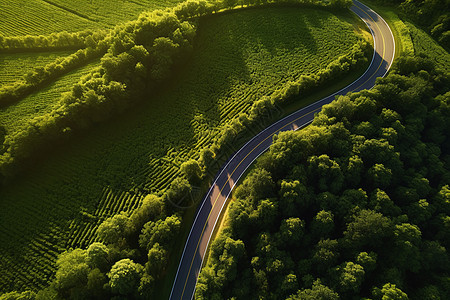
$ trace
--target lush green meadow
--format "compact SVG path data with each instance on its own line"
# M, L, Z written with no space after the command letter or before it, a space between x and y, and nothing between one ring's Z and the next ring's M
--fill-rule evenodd
M33 71L34 68L39 67L43 67L48 64L52 62L59 57L64 56L70 55L73 51L62 51L60 52L54 52L32 53L16 53L0 54L0 86L6 84L11 84L15 82L23 79L24 74Z
M143 11L174 6L184 0L108 0L106 6L104 1L98 0L47 0L37 1L19 0L15 1L5 0L0 0L0 35L8 36L49 34L55 32L64 31L73 32L87 29L106 28L112 28L116 24L136 18Z
M16 104L0 109L0 126L3 126L7 134L20 130L25 126L27 121L50 112L55 106L57 106L62 93L70 91L73 85L79 81L80 77L89 74L89 72L99 64L99 61L95 61L71 72L48 85L42 89L26 97ZM29 68L33 65L28 65L27 68ZM49 54L50 58L53 55Z
M428 56L438 67L447 72L450 72L450 54L432 38L424 31L413 24L409 22L405 22L408 28L414 45L414 49L416 54L424 54Z
M71 247L85 247L95 240L96 229L104 219L121 211L133 211L147 193L164 191L173 179L180 175L180 165L191 158L197 159L200 151L219 138L222 128L241 112L248 112L253 102L303 75L313 73L323 68L340 56L345 55L360 38L355 32L356 18L349 13L333 14L326 10L298 8L268 8L239 11L202 18L199 23L192 57L176 74L157 91L148 93L143 102L126 113L92 129L75 135L37 158L35 164L25 170L0 191L0 267L3 271L0 276L0 291L43 288L53 275L57 254ZM16 104L0 109L0 122L10 131L18 130L25 120L40 115L57 103L57 96L95 66L95 62L62 77L43 90L27 97ZM53 1L68 6L70 1ZM82 13L89 13L88 5Z

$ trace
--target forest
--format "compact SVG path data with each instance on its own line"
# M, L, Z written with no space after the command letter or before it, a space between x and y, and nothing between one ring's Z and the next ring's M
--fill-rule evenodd
M143 13L138 19L118 26L113 31L53 34L49 36L5 37L11 47L1 54L11 62L10 70L37 57L43 57L33 68L27 67L25 80L19 86L26 86L30 90L7 89L3 95L11 101L0 106L0 138L5 184L0 187L1 267L5 270L0 275L0 292L29 290L38 293L54 280L60 264L57 259L60 254L75 248L88 249L95 241L111 247L97 235L101 223L122 211L127 218L143 205L147 193L163 199L169 205L188 206L201 197L206 175L213 176L216 169L232 150L252 133L247 126L262 128L283 113L279 106L295 93L310 94L336 78L357 76L367 65L372 53L370 45L355 32L355 17L348 11L333 12L331 8L294 2L265 3L266 8L234 6L232 13L227 6L217 13L208 10L202 18L204 1L189 1L170 10ZM176 56L165 78L155 79L149 70L136 77L135 68L140 63L154 69L157 52L152 42L160 36L175 41L175 32L184 30L186 25L191 35L189 45L197 47L195 52L186 44L176 47ZM120 246L132 254L112 255L109 266L101 269L105 277L116 261L127 258L145 267L149 249L132 241ZM44 299L54 295L63 298L79 295L93 295L82 288L83 278L77 286L52 284L52 290L44 292ZM177 261L175 246L158 243L167 253L165 264ZM116 40L129 42L126 52L112 52ZM106 298L126 292L129 298L135 291L119 292L101 288ZM164 276L151 275L153 285L158 286L168 278ZM137 32L145 32L150 34L141 40L136 40ZM19 77L5 74L11 84ZM184 220L183 211L177 211L178 220ZM189 20L187 4L195 17ZM15 57L27 59L15 65ZM138 236L142 228L137 228L133 236ZM159 222L159 217L146 221ZM112 85L122 88L114 92ZM330 33L338 27L339 34ZM17 97L8 98L9 91ZM184 17L175 13L183 11Z
M228 212L226 226L212 244L208 264L201 272L196 291L195 299L446 299L450 297L448 286L449 255L450 163L450 141L448 130L450 123L450 75L436 70L434 65L427 57L399 57L387 78L380 79L374 89L346 95L325 106L307 129L279 134L268 152L258 159L257 164L236 191Z
M437 66L434 57L424 55L416 48L419 38L429 38L411 26L416 55L399 57L391 74L371 90L340 97L317 115L313 124L304 130L280 134L267 154L262 157L236 192L229 209L224 230L211 245L210 257L199 278L195 299L361 299L450 299L448 286L450 222L449 123L450 80L448 72ZM32 240L29 247L46 271L30 266L32 282L20 272L0 275L20 274L20 284L7 286L0 299L156 299L170 276L169 263L178 259L175 249L186 221L185 212L176 207L197 193L227 154L252 133L252 126L260 128L276 119L285 106L322 89L339 78L355 74L367 65L372 50L370 44L358 37L351 37L345 52L302 75L287 74L277 89L250 97L250 89L231 96L245 98L245 113L238 114L242 104L230 104L219 116L228 120L214 140L206 138L210 128L200 116L190 120L204 133L195 146L183 145L181 150L162 146L145 152L146 160L139 160L146 170L126 171L127 179L111 171L102 186L88 190L85 182L105 171L103 164L67 193L67 201L55 201L57 192L37 202L31 196L33 213L43 207L62 210L71 219ZM195 54L194 48L201 24L207 18L249 6L322 8L320 10L338 11L351 5L347 0L325 1L290 0L280 1L197 1L189 0L169 9L140 14L137 19L104 31L61 32L43 36L0 36L0 52L68 51L68 55L49 62L26 73L23 81L0 87L0 108L8 110L60 78L83 74L47 113L22 124L19 130L10 133L0 125L0 181L8 183L35 157L59 141L69 140L75 132L83 134L103 123L117 120L146 101L156 109L160 89L179 79L176 75ZM443 46L448 48L448 17L441 2L406 1L397 8L406 14L427 7L429 17L415 20ZM106 163L117 160L107 171L124 165L121 154L136 155L121 144L122 152L114 152ZM80 204L68 196L81 192L97 199L99 203ZM58 244L60 226L70 226L70 238ZM16 257L4 257L5 266L12 266ZM76 174L71 160L65 177ZM199 97L209 91L199 84ZM58 189L55 184L42 187L47 190ZM23 199L18 199L15 208L24 205ZM243 18L253 15L244 9ZM176 151L184 152L180 160ZM7 232L9 238L18 231ZM171 166L162 171L164 163Z

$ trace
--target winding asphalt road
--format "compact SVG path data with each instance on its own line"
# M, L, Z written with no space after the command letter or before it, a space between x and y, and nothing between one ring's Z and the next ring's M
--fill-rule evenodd
M375 12L361 3L355 0L351 10L365 22L371 31L374 41L374 54L370 65L366 72L358 79L343 89L304 108L299 110L265 129L243 146L222 168L204 199L193 224L185 246L169 299L176 300L184 299L189 300L193 298L198 277L209 242L215 226L223 207L236 183L253 161L268 149L272 143L272 137L281 131L296 130L305 126L312 122L315 113L319 112L322 106L333 101L336 96L371 88L375 85L375 78L385 76L393 61L395 50L394 38L390 29L385 21Z

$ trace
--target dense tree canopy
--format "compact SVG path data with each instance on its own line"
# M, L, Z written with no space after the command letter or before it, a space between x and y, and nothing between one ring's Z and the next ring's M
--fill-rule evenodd
M450 298L447 282L450 259L447 251L448 241L449 208L447 204L450 179L450 138L449 75L436 70L427 59L420 57L399 58L393 71L372 90L342 96L323 108L309 127L301 131L280 133L267 153L258 161L257 165L235 192L236 199L229 207L230 225L212 245L209 262L200 275L196 296L200 299L222 298L269 299L413 299ZM225 241L233 241L243 249L234 256L230 255ZM234 279L237 273L241 280L229 280L228 274Z

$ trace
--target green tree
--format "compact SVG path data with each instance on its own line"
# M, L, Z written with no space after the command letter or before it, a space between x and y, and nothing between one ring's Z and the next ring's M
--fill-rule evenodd
M122 245L125 241L125 236L129 228L129 218L125 213L121 213L105 220L99 227L97 231L97 234L100 240L107 244L113 244Z
M315 238L324 238L329 237L329 235L333 232L334 228L334 217L333 213L329 211L322 210L317 213L317 214L314 218L312 223L311 226L311 232Z
M309 157L308 163L309 161L308 172L310 175L310 184L317 187L319 191L329 191L332 193L336 193L340 191L344 182L344 177L342 172L338 163L331 159L330 159L328 155L322 155L318 157L316 156Z
M150 221L143 226L142 232L139 238L139 244L143 249L150 250L157 242L162 247L166 249L171 247L168 247L173 244L174 240L178 233L181 227L181 222L180 217L176 215L172 215L163 220L159 220L155 222Z
M241 199L248 198L254 203L257 204L256 200L267 198L274 196L274 183L269 172L263 169L257 169L245 179L242 185L237 188L236 193L236 197Z
M122 259L114 264L109 273L107 274L109 279L109 285L113 293L125 296L133 295L136 292L139 285L142 274L143 268L140 264L135 263L129 259Z
M130 217L130 222L133 231L140 231L144 224L150 221L154 220L158 218L165 218L165 206L164 202L162 198L155 195L150 194L145 197L142 201L141 206L132 213Z
M279 241L279 245L286 245L283 247L289 247L299 245L304 235L305 229L305 222L297 218L290 218L282 221L280 226L279 235L278 233Z
M153 275L154 278L158 278L162 276L165 268L168 263L168 252L162 247L161 247L159 243L155 243L152 248L148 251L148 261L145 266L145 269L147 273Z
M339 255L339 245L337 240L321 239L315 247L314 252L312 259L313 265L316 270L320 273L325 272L335 265L338 261Z
M368 252L361 252L357 255L356 259L356 263L362 266L364 269L366 273L371 272L376 268L377 256L378 255L374 252L366 253Z
M72 251L66 252L60 255L56 262L57 270L55 276L55 286L60 296L68 298L79 294L85 291L88 279L88 274L90 269L86 261L86 251L81 249L76 249Z
M397 216L401 213L401 209L397 206L394 203L386 192L377 188L372 193L369 203L370 208L375 211L387 216Z
M94 242L94 243L90 245L86 251L86 261L88 265L92 268L98 268L103 271L107 271L109 269L110 265L109 249L103 244L98 242Z
M377 288L374 289L372 293L375 299L388 300L405 300L409 299L406 293L405 293L401 290L394 285L396 284L386 283L381 289Z
M353 294L358 294L359 290L364 278L365 273L364 269L361 265L350 262L346 262L341 265L336 269L339 275L338 274L337 288L343 292L349 292Z
M194 183L199 183L202 177L202 172L199 163L195 160L192 159L185 162L180 166L180 170L184 173L189 181L189 182Z
M372 248L373 249L381 247L385 239L391 237L393 229L391 221L386 217L379 213L377 213L371 210L363 210L354 216L354 220L347 225L347 229L344 233L344 238L350 243L349 246L357 249L363 246Z
M311 289L309 289L299 290L296 295L292 295L286 300L315 300L319 299L328 300L338 300L340 295L328 287L322 284L320 280L318 278L313 284Z

